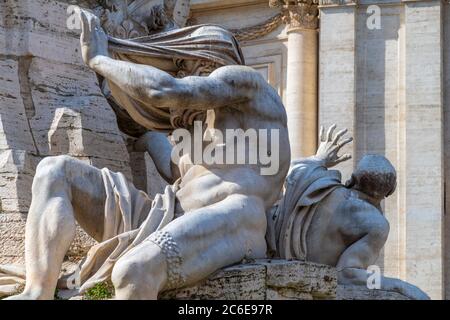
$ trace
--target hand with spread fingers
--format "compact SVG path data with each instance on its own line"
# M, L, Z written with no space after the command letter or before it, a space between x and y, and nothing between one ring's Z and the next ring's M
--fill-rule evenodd
M83 60L87 65L91 67L95 62L95 58L98 56L109 56L108 51L108 38L106 34L101 26L100 20L97 16L90 12L81 8L77 8L76 11L79 16L81 23L81 28L82 30L80 39L82 55Z
M335 123L327 130L326 135L323 125L320 129L319 140L319 146L317 151L315 157L323 161L325 166L328 168L332 167L340 163L351 159L351 154L346 154L339 156L338 153L343 147L354 139L351 137L343 139L348 130L344 129L339 131L333 136L336 127Z

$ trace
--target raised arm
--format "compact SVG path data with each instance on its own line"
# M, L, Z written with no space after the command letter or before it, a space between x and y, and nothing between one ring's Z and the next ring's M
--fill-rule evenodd
M160 108L173 108L194 109L198 110L215 108L246 101L253 97L257 88L261 83L261 76L251 68L243 66L230 66L220 68L207 77L187 77L180 79L175 78L165 72L153 67L113 59L108 56L108 42L107 37L100 25L99 19L95 15L80 9L80 17L82 24L81 44L83 59L89 67L113 83L134 98L148 105Z
M291 161L291 167L301 162L309 161L313 161L328 168L332 167L340 163L351 159L351 154L345 154L341 156L338 155L339 151L347 144L354 140L351 136L350 138L342 139L348 130L344 129L339 131L333 136L334 130L336 129L336 125L334 124L327 130L326 134L323 126L321 126L319 136L319 146L316 154L308 158L304 159L296 159Z

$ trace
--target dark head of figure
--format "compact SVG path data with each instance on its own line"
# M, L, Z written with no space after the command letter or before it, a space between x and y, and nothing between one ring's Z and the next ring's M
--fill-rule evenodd
M376 200L380 201L389 196L395 191L396 185L396 171L395 169L388 159L380 155L365 155L359 162L356 169L353 173L350 180L346 182L346 187L357 190L371 197Z

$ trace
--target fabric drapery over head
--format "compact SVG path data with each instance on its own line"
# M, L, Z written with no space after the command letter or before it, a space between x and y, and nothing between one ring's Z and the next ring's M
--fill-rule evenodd
M154 66L175 76L178 71L174 61L179 59L184 60L200 60L221 66L230 65L244 65L245 61L238 43L232 33L217 25L197 25L132 39L125 40L109 37L109 49L113 58L140 64ZM171 131L175 126L169 110L146 105L131 97L111 82L108 82L110 93L104 91L107 97L116 113L121 130L128 134L136 136L148 130ZM102 86L103 79L99 78Z
M109 37L109 48L113 53L118 54L122 58L135 62L151 65L152 58L173 59L196 59L206 60L223 66L235 64L240 65L246 64L244 58L237 41L231 32L226 30L219 26L213 25L197 25L155 34L147 36L126 40Z

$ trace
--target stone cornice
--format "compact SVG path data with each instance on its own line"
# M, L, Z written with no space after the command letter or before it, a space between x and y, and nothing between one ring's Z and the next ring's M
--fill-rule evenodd
M288 25L288 32L300 29L318 29L318 21L319 13L318 6L319 0L269 0L269 5L272 7L281 7L283 16L283 22Z
M354 5L358 4L358 1L356 0L319 0L319 6L335 6L350 5Z
M267 0L191 0L191 8L193 12L209 11L212 10L221 9L234 8L243 6L262 5L267 4Z

